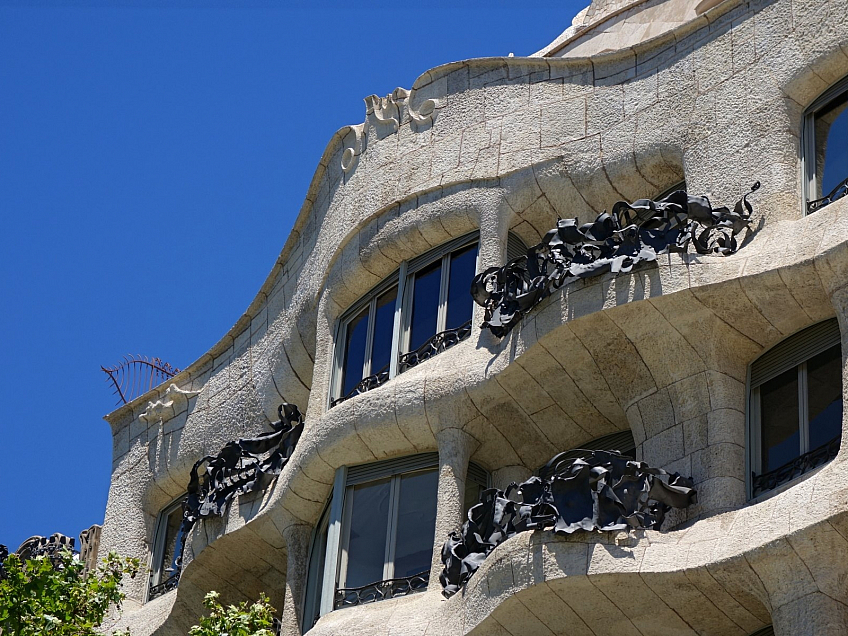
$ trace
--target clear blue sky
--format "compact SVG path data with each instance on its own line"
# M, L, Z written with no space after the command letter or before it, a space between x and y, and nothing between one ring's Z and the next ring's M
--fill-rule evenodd
M443 63L473 57L531 54L554 39L588 0L407 2L158 2L65 2L0 0L0 399L0 542L14 550L29 535L70 534L103 520L111 468L111 434L102 417L117 405L99 365L116 364L126 352L157 356L182 369L206 352L244 312L280 253L324 147L338 127L364 121L366 94L386 95L398 86L409 88L421 73Z

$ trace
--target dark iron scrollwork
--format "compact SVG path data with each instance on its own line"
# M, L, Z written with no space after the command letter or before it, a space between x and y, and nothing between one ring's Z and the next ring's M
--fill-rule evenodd
M819 199L808 202L807 207L807 212L810 213L814 212L831 203L848 195L848 177L841 182L827 195Z
M179 570L174 572L176 573L170 575L165 581L157 585L150 586L148 596L148 600L152 600L157 597L177 587L179 582L180 574Z
M399 371L401 372L416 365L449 348L468 337L471 331L471 319L462 325L454 329L447 330L436 334L430 338L416 350L401 355L399 359Z
M173 567L166 569L170 576L158 585L150 587L148 597L151 599L177 586L181 575L184 540L197 521L214 515L223 516L230 502L238 495L248 493L258 488L265 488L282 470L292 455L303 430L303 417L296 405L284 403L278 407L279 421L272 424L273 430L253 438L240 439L226 444L217 455L203 457L192 466L186 499L182 502L183 520L177 534L178 548ZM201 467L205 467L204 475L199 474Z
M377 582L355 588L341 588L336 591L334 599L334 609L369 603L385 599L404 596L417 592L426 590L429 582L430 570L408 577L392 579Z
M752 473L752 494L755 496L773 489L805 473L834 459L839 452L841 440L841 434L823 445L769 472L758 475Z
M482 492L479 504L471 508L460 533L452 532L442 548L443 570L440 577L444 595L450 597L466 583L495 547L510 537L522 531L551 529L558 534L570 534L577 531L610 531L634 529L660 528L669 508L684 508L697 502L697 494L690 479L651 467L615 451L596 451L582 451L583 457L566 457L574 451L558 454L539 470L539 474L518 485L512 482L505 492L494 488ZM514 490L521 496L521 502L510 499Z
M761 186L758 181L736 204L732 211L725 207L713 208L707 197L690 196L683 190L674 192L657 201L641 199L631 203L620 201L613 206L612 213L603 212L591 223L577 225L577 219L560 219L555 228L548 232L540 243L528 249L526 254L498 268L489 268L474 278L470 289L474 300L486 309L484 327L488 327L496 337L503 337L517 324L523 315L561 286L577 279L595 276L606 272L627 273L638 263L655 261L658 255L674 251L685 252L691 242L698 254L732 255L738 248L737 235L744 230L751 234L750 224L753 208L746 198Z
M331 400L331 407L335 406L340 403L367 391L374 389L388 381L389 377L389 365L387 364L377 372L364 378L347 394L338 398Z

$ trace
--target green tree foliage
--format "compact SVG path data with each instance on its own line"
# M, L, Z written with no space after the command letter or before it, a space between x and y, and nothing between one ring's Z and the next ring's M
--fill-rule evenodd
M260 595L260 600L250 606L246 602L224 608L219 601L219 594L213 591L208 593L204 599L204 605L209 611L209 616L200 617L200 624L191 628L188 636L274 636L273 627L275 610L270 604L264 593Z
M42 556L22 561L16 554L9 555L3 564L5 575L0 581L0 627L3 636L99 636L98 628L110 606L114 604L119 607L125 596L120 588L124 575L135 576L139 568L139 559L122 558L111 552L98 567L96 572L86 572L84 563L74 558L71 552L65 550L50 558Z

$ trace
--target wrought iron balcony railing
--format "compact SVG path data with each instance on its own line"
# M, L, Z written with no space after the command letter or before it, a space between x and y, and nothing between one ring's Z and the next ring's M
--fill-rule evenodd
M841 435L835 437L825 444L771 471L758 475L752 474L752 486L753 496L769 491L805 473L834 459L840 449Z
M416 350L401 355L399 359L399 371L402 372L421 363L439 353L453 346L468 337L471 331L471 320L469 320L455 329L451 329L435 334Z
M387 364L376 373L363 378L350 392L331 401L331 407L367 391L375 388L385 383L389 378L389 365Z
M848 195L848 177L841 182L827 195L819 199L808 202L807 207L807 212L812 213L841 198Z
M341 588L336 591L333 608L337 609L364 604L386 599L404 596L426 590L429 582L430 570L409 577L385 580L354 588Z
M453 346L468 337L471 331L471 319L461 326L435 334L416 350L400 355L399 360L399 372L402 372L419 364L439 353ZM389 365L386 365L376 373L363 378L351 391L344 395L331 400L331 407L367 391L377 388L389 380Z
M179 568L166 579L159 584L150 586L148 594L148 601L152 600L166 593L171 590L176 589L178 585L181 572Z

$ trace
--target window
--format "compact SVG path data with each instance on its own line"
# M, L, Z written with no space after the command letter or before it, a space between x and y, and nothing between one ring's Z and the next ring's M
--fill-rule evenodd
M848 76L827 91L812 104L805 115L802 139L803 159L805 213L811 213L848 194L848 108Z
M401 266L397 272L377 286L343 315L339 323L330 405L334 406L344 400L381 385L389 379L467 337L470 333L473 304L469 289L477 268L478 233L474 232L444 245Z
M410 594L427 588L433 552L438 480L438 453L427 453L410 457L339 469L331 503L318 525L312 541L304 610L304 631L312 626L320 616L331 610ZM470 463L466 483L466 508L476 503L488 483L488 474L478 466Z
M153 556L150 571L150 583L147 600L151 600L177 587L180 575L183 540L181 529L183 519L182 498L167 506L160 514L154 539Z
M840 334L836 318L812 326L786 339L755 360L750 367L749 418L749 460L751 468L751 495L755 496L772 489L834 458L839 449L842 427L842 370Z

